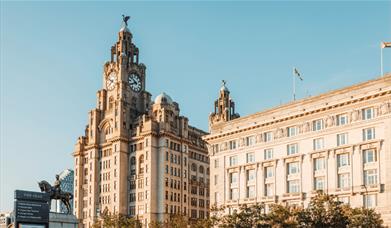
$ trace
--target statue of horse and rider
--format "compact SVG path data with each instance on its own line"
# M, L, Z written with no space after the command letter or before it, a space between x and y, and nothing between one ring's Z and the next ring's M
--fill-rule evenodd
M61 180L59 179L59 175L56 175L56 179L52 187L48 182L44 180L38 183L38 184L40 188L41 192L49 193L50 195L50 199L59 200L65 205L67 209L67 213L70 214L71 212L71 205L70 201L74 198L73 197L72 193L68 192L63 192L61 189Z

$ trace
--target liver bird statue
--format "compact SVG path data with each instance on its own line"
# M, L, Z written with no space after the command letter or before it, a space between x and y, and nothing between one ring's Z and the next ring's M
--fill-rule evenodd
M126 26L129 24L127 23L130 18L130 16L126 16L122 14L123 19L123 23L124 22Z

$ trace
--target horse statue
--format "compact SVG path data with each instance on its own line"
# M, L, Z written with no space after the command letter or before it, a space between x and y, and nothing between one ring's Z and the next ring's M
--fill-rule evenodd
M50 185L47 181L43 180L43 181L38 182L39 187L41 191L42 192L49 193L50 195L50 199L59 200L66 206L67 210L67 214L70 214L71 212L71 206L70 202L73 198L73 194L69 192L58 191L58 190Z

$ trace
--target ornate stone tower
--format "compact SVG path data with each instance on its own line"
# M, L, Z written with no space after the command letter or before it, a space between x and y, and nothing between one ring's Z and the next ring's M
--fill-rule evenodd
M214 106L214 112L210 114L209 119L209 124L210 126L217 123L222 122L226 122L239 117L239 113L235 113L235 102L231 99L230 94L230 92L226 85L226 81L222 80L222 87L220 88L219 95L218 99L215 101Z
M146 77L145 73L146 69L145 65L139 62L139 50L132 41L132 35L125 22L118 34L118 40L111 48L111 59L104 64L103 71L103 88L97 92L97 107L89 112L88 123L85 130L85 135L78 139L74 150L75 166L75 198L74 205L76 216L81 220L83 227L89 227L99 213L106 209L112 212L126 214L128 210L128 205L122 202L128 202L129 141L132 135L136 135L138 118L149 111L151 96L145 89Z
M111 59L104 64L103 75L103 88L97 92L97 107L89 112L88 124L85 130L85 135L78 138L73 155L75 160L74 203L74 210L82 228L90 227L98 218L103 211L135 217L145 226L153 221L162 221L169 218L173 214L185 214L191 219L204 218L208 216L209 202L209 160L206 146L202 138L206 132L189 125L188 118L180 115L179 104L173 101L168 95L164 93L156 97L154 103L151 102L151 94L145 91L145 66L139 62L139 51L132 41L132 35L127 27L124 16L124 24L119 32L117 42L111 47Z

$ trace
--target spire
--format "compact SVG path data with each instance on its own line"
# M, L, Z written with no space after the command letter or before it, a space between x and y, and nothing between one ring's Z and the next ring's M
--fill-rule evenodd
M217 100L215 101L214 106L214 111L210 116L210 123L211 125L218 122L225 122L239 117L239 114L235 113L235 103L230 96L230 92L226 85L228 83L224 80L222 80L222 85L219 92L219 96Z

